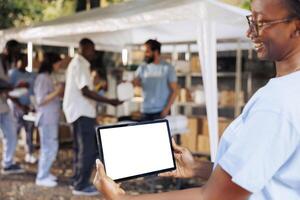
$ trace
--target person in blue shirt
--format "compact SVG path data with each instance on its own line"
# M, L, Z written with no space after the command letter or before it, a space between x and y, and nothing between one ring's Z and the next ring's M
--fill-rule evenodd
M213 167L209 168L209 163L195 162L188 150L173 144L177 167L175 171L164 174L168 176L188 178L194 176L209 175L208 181L203 187L165 193L134 196L129 195L107 176L101 162L97 159L97 171L94 181L95 186L101 191L105 199L112 200L187 200L300 200L300 175L299 171L300 161L300 54L300 0L252 0L251 5L251 15L247 16L249 27L247 34L254 44L259 59L273 61L276 65L276 77L272 78L266 85L256 92L246 105L241 114L225 131L220 142L216 160Z
M26 133L26 150L25 161L32 164L36 163L37 159L33 156L34 147L32 141L32 136L33 132L34 124L33 122L26 121L22 118L26 114L32 109L30 98L33 94L33 86L35 78L35 74L30 72L26 71L27 63L28 65L27 58L27 54L20 54L16 64L16 68L11 69L9 72L9 82L13 87L17 87L21 85L28 88L28 93L25 94L16 99L12 102L10 104L11 109L17 122L17 132L18 134L23 127Z
M8 72L11 68L15 66L16 60L21 51L21 46L19 42L15 40L9 40L6 44L3 52L0 56L0 127L2 135L2 142L3 146L2 153L2 167L1 172L2 174L23 173L24 170L19 164L15 163L14 158L17 142L17 135L15 127L15 121L7 103L7 99L12 99L8 94L9 91L15 89L9 82Z
M136 72L136 76L133 82L134 85L139 85L142 87L144 100L142 108L143 120L147 121L166 117L170 112L171 107L176 98L178 92L177 89L177 78L174 67L168 63L162 60L160 56L161 50L161 44L156 40L151 39L145 42L145 56L144 63L139 66Z

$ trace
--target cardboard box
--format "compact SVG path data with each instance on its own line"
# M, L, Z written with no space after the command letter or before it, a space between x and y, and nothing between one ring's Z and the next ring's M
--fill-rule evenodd
M102 115L98 116L97 116L96 120L99 125L107 125L114 124L118 122L118 118L114 117L115 116L105 115L100 116Z
M219 105L222 107L233 107L235 104L235 92L232 90L223 90L219 92Z
M237 103L241 105L244 105L244 92L242 91L240 91L236 98L236 94L235 91L231 90L224 90L219 92L219 106L224 107L234 107Z
M190 71L193 73L201 73L201 68L200 61L198 56L192 56L191 58L191 62L190 69L191 67Z
M198 135L197 140L197 151L202 153L209 154L210 154L210 149L209 136L205 135Z
M194 117L192 117L188 119L188 132L182 135L181 136L181 145L188 148L188 149L192 151L196 151L197 149L197 139L198 133L202 126L201 123L201 119Z
M192 96L190 91L186 88L181 88L179 92L178 98L179 96L179 102L184 103L193 101L192 100Z
M185 74L189 73L191 69L190 69L189 65L191 64L187 61L183 60L178 60L174 62L175 70L177 73L181 73Z
M229 125L232 121L232 119L224 118L220 117L218 121L219 131L219 138L220 138L225 130ZM200 135L204 135L209 136L209 134L208 121L206 117L203 117L202 120L202 128L199 132Z
M135 50L131 52L131 58L133 63L141 63L143 61L144 57L144 51L136 50Z
M188 132L182 135L181 136L181 145L185 147L186 147L193 152L197 151L203 153L207 153L208 155L210 151L209 142L209 133L208 122L207 117L190 117L188 120ZM219 118L219 138L221 137L224 131L229 125L232 121L232 119L224 118Z
M220 139L223 134L226 128L230 125L233 120L228 118L219 118L219 125L218 123L219 127L219 137Z

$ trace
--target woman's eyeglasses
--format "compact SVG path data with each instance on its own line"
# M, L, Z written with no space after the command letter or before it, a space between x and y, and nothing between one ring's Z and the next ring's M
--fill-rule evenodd
M288 22L296 18L294 17L289 17L284 19L269 21L266 22L262 21L256 21L254 20L252 15L247 15L249 16L246 16L250 29L257 37L259 35L259 31L264 28L269 27L275 24L284 23Z

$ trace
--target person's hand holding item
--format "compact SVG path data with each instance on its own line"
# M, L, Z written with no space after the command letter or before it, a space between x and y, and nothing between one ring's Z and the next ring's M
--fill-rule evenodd
M30 86L28 82L24 81L20 81L17 85L16 88L29 88L29 86Z
M97 169L95 177L93 182L95 186L102 194L106 200L115 200L122 199L122 196L125 195L125 191L121 188L119 184L115 183L112 179L107 176L105 172L104 167L100 160L98 158L96 161L96 167Z
M174 155L176 163L176 170L159 174L159 176L167 177L182 178L190 178L195 176L194 167L195 169L195 161L190 151L186 148L178 146L174 140L173 138L172 140L172 144L174 152Z
M161 113L161 115L160 113L161 118L165 118L168 114L169 116L170 110L169 108L165 108Z
M117 99L111 99L107 102L110 104L114 106L117 106L123 103L124 102Z

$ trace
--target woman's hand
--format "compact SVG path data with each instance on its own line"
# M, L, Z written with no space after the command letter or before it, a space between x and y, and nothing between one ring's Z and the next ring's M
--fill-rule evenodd
M173 171L160 174L158 175L164 177L184 178L190 178L195 176L194 170L195 166L195 161L190 151L186 148L178 146L174 140L173 138L172 141L172 145L174 150L174 154L176 162L176 170Z
M122 199L122 196L125 195L125 191L124 190L120 188L120 185L116 183L110 178L106 175L103 164L101 162L98 158L96 161L96 163L97 171L93 182L95 186L102 194L105 198L107 200L117 200Z
M55 93L56 91L57 96L63 96L65 87L64 88L64 84L60 83L58 84L57 84L55 88Z

